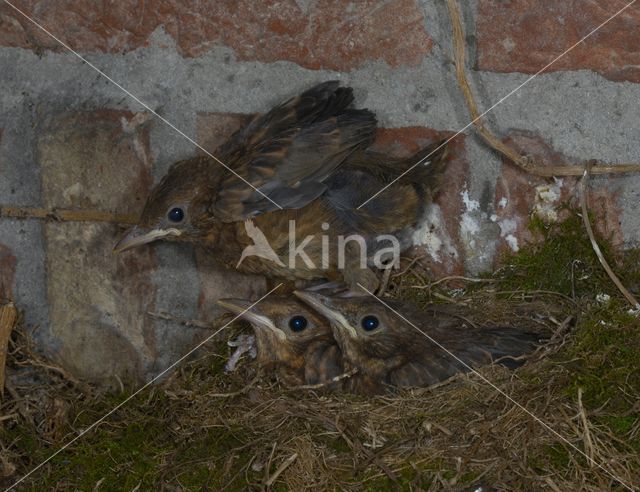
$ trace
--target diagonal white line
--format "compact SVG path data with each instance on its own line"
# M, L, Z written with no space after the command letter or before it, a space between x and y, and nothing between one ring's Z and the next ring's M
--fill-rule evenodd
M95 422L85 429L75 437L60 448L41 463L35 467L5 490L6 492L14 488L60 453L93 429L122 407L128 402L182 362L214 337L224 329L275 291L284 284L280 283L233 318L168 367L162 371L136 391Z
M546 65L531 76L477 117L445 141L430 153L397 177L357 207L359 209L368 203L381 193L391 186L417 166L428 160L428 158L449 142L465 131L476 122L486 115L499 105L537 77L543 72L599 30L608 23L634 4L638 0L633 0L622 8L583 37Z
M8 5L48 35L73 54L113 84L179 134L185 138L191 143L225 168L265 198L279 209L282 210L283 208L227 165L170 122L133 94L77 52L21 10L7 0L2 0Z
M633 492L635 489L628 485L621 479L615 475L602 465L590 457L583 451L572 443L529 410L498 387L479 372L466 363L457 356L426 333L383 300L370 291L358 282L358 286L404 321L410 325L434 344L470 371L520 409L521 409L549 431L587 459L587 462L598 467L608 475L629 490Z

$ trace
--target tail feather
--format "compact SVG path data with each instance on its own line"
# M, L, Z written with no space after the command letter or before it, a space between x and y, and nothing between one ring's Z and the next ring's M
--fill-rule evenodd
M424 190L429 190L432 196L437 193L442 185L444 174L448 162L449 150L445 139L434 143L422 149L407 160L407 168L412 170L402 178L407 181L417 185Z
M498 363L512 369L521 366L524 361L518 358L533 352L540 343L541 339L540 335L528 332L521 332L513 328L505 327L500 328L492 328L482 330L482 336L472 351L474 360L476 355L484 354L488 354L493 362Z
M445 139L433 143L423 148L408 158L392 158L386 155L367 150L366 157L359 162L349 163L349 167L360 168L366 168L366 171L376 176L381 182L402 185L410 183L436 191L441 185L448 160L449 152Z

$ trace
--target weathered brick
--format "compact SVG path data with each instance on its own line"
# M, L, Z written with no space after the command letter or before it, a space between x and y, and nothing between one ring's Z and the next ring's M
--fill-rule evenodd
M505 160L496 187L494 207L495 213L494 220L500 225L502 233L499 251L516 250L524 244L538 240L528 228L531 218L535 214L545 221L552 222L565 219L569 212L561 206L568 205L579 208L580 184L579 179L572 177L552 179L541 178L525 172L509 161ZM590 184L588 206L594 218L593 226L600 235L610 241L613 247L623 247L623 237L620 220L622 210L619 200L619 194L612 186L612 181L605 178L592 179ZM541 138L529 132L515 131L504 141L523 154L528 155L544 166L569 164L580 165L554 149Z
M479 69L500 72L514 72L535 73L602 23L627 4L627 0L610 0L605 2L593 0L509 0L480 0L477 25L478 50L477 63ZM609 79L640 82L640 53L637 48L640 43L640 10L633 5L551 66L547 71L589 69L596 71Z
M464 250L460 245L459 226L460 216L463 206L460 192L467 180L469 167L464 157L464 137L459 135L449 143L449 158L442 187L433 205L429 207L425 220L417 229L414 238L417 245L414 254L422 256L426 254L430 268L435 276L462 274L464 270ZM437 140L451 137L451 133L438 131L423 127L406 127L402 128L384 129L379 130L374 148L379 151L387 152L393 155L409 157L425 146Z
M153 327L146 313L153 309L155 289L151 282L151 271L155 264L151 248L143 248L129 254L113 255L112 248L119 232L116 225L96 223L47 223L44 229L47 271L47 289L50 312L51 334L60 341L59 360L76 373L93 380L107 380L114 376L140 379L146 362L155 357L155 344ZM134 114L117 111L94 111L65 114L43 124L38 137L39 158L42 171L43 202L46 207L95 208L123 213L139 211L151 186L148 132L144 126L131 125Z
M392 66L418 64L431 49L433 42L425 31L423 15L414 0L399 0L381 3L376 0L349 1L345 0L319 0L311 3L292 0L273 0L258 2L248 0L228 1L125 0L117 2L69 0L62 8L49 0L22 0L16 2L17 6L75 49L86 52L95 51L114 53L129 51L147 44L151 33L161 26L174 39L183 56L197 56L218 45L224 45L233 49L239 59L269 62L281 60L292 61L308 68L346 70L354 68L369 60L381 60ZM34 49L61 50L57 43L5 4L0 6L0 39L3 45Z
M266 282L264 277L253 275L246 275L233 270L222 267L214 256L209 252L201 248L196 248L196 259L200 281L201 292L198 301L199 318L206 321L212 321L225 311L216 305L215 301L222 298L232 298L257 299L266 292Z

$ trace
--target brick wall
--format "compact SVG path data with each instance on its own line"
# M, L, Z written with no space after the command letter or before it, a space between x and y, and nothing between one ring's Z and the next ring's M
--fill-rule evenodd
M405 155L437 137L452 134L470 122L452 71L450 24L443 2L399 0L389 2L330 0L176 2L172 0L102 2L15 0L15 4L190 136L211 150L248 117L319 81L338 78L355 88L357 105L375 110L381 123L376 148ZM180 245L162 244L117 257L109 251L120 231L116 226L0 219L0 296L13 296L24 310L40 347L76 373L95 380L112 381L114 376L146 379L178 357L209 332L149 318L147 311L168 311L183 317L213 318L217 313L211 301L222 294L255 296L264 289L264 282L218 269L207 256ZM54 207L96 208L138 213L149 189L173 161L196 154L195 147L4 3L0 15L0 204ZM580 163L593 157L608 162L640 162L640 127L638 123L640 7L632 7L498 107L487 120L496 133L522 151L546 162ZM417 253L425 255L435 276L492 269L503 251L518 249L528 238L527 224L536 209L552 218L560 202L575 198L576 179L543 180L524 174L484 146L472 133L456 139L445 188L414 235ZM466 24L470 79L480 104L486 109L622 7L626 1L477 0L460 2ZM594 177L590 199L598 228L622 248L640 243L639 176Z

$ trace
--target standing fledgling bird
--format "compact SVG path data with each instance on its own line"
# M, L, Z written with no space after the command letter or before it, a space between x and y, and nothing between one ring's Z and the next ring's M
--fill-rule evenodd
M434 306L426 310L421 310L406 302L385 300L391 307L418 327L422 333L387 307L371 296L352 298L330 297L307 291L295 291L296 295L330 321L335 339L342 350L345 363L358 369L358 373L352 378L358 391L368 393L376 393L384 390L385 385L404 387L419 387L428 386L444 380L460 372L468 372L469 368L496 362L511 368L517 367L522 362L516 358L534 351L539 340L537 335L508 327L474 328L463 327L461 320L454 307ZM454 358L427 337L433 339L453 354Z
M277 370L280 377L288 386L310 385L328 383L335 377L343 374L342 354L333 336L328 322L297 299L290 297L270 296L249 309L254 302L240 299L221 299L217 301L220 306L250 322L254 329L257 347L257 356L259 365L264 368Z
M376 289L379 280L369 266L378 258L382 264L396 245L386 234L395 237L400 250L410 246L410 232L439 188L445 164L446 147L439 142L424 149L409 159L398 159L367 150L375 135L376 118L370 111L350 108L353 99L352 90L333 81L320 84L256 117L214 152L237 176L209 157L197 157L175 163L149 196L137 226L128 231L114 249L122 251L160 239L189 242L206 247L223 265L243 271L291 281L325 278L345 282L354 289L358 282L370 289ZM361 241L340 241L354 234L361 236ZM389 184L388 188L367 202L375 194ZM424 157L424 162L411 168Z

